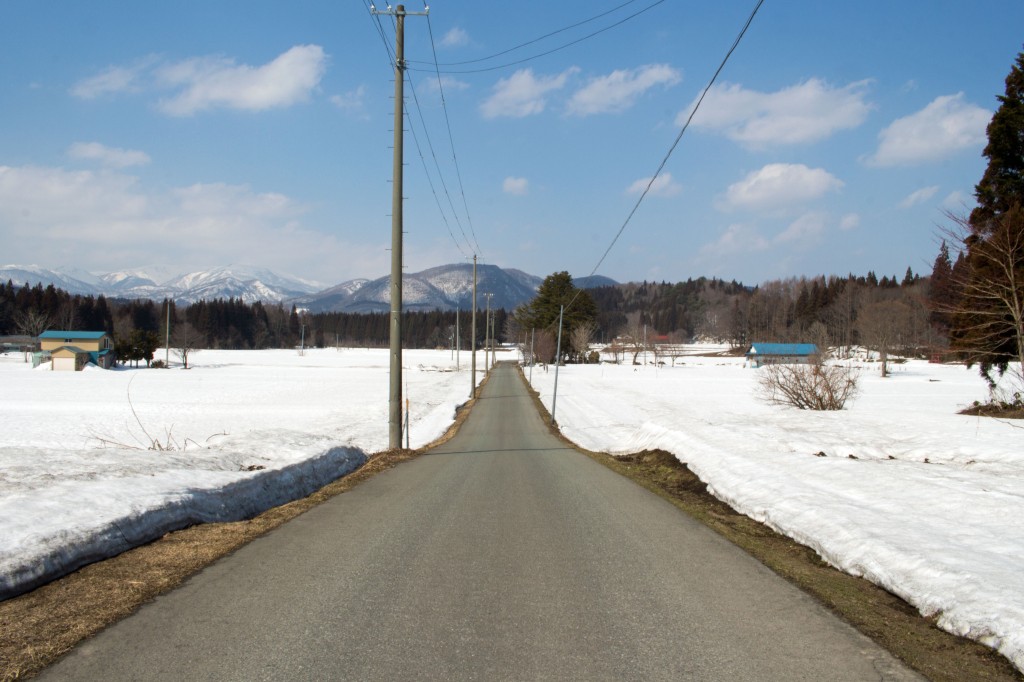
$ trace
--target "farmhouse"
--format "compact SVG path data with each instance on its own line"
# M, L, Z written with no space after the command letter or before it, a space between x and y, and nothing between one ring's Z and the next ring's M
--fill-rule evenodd
M108 370L112 366L114 359L112 339L105 332L49 330L40 335L40 348L43 354L50 354L52 370L79 371L87 364L91 363Z
M812 356L817 354L818 350L815 344L753 343L745 355L753 369L770 364L808 364Z

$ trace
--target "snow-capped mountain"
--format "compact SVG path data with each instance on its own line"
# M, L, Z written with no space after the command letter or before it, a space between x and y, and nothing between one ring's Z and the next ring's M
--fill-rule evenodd
M403 279L403 310L435 310L470 309L472 305L473 267L468 264L453 264L428 269L418 273L406 274ZM330 311L355 312L385 312L390 310L390 275L372 281L358 280L315 295L301 299L302 304L313 312ZM534 297L542 279L518 270L501 268L493 265L479 265L477 269L478 306L486 306L485 294L492 294L490 307L510 310ZM360 281L348 294L342 288Z
M76 272L70 269L52 270L35 266L0 266L0 281L11 280L14 284L52 285L73 294L102 295L112 298L162 300L170 297L178 304L233 297L248 303L254 302L295 304L315 312L335 311L350 312L386 312L390 310L390 276L385 276L374 280L353 279L326 289L312 282L280 275L269 270L241 265L224 266L178 275L169 275L165 268L153 266L100 274ZM436 310L471 309L473 269L471 264L453 264L428 269L418 273L405 274L403 281L403 309L408 310ZM504 269L494 265L479 265L477 269L477 299L479 308L487 306L485 294L491 294L490 307L510 310L532 298L543 279L520 270ZM578 285L585 288L613 284L613 280L599 276L579 279Z
M0 267L0 281L11 281L16 284L29 284L33 286L37 283L41 283L45 286L51 284L69 293L82 295L95 294L96 284L92 282L88 282L68 274L33 265L5 265Z
M323 287L315 283L280 275L265 269L237 265L217 267L209 270L169 276L166 269L155 266L90 276L91 281L85 281L62 272L34 266L0 266L0 280L10 280L14 283L45 286L51 284L72 294L93 295L130 299L145 298L159 300L170 298L181 304L213 299L234 297L249 303L260 301L271 303L282 302L317 292Z

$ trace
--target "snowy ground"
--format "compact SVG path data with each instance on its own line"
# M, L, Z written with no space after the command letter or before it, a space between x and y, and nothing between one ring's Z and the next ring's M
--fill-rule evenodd
M0 355L0 600L94 560L118 553L194 522L236 520L307 494L362 464L368 454L388 445L388 350L323 349L305 351L201 351L191 356L192 369L55 372L25 364L21 354ZM469 396L468 352L461 355L461 373L449 352L404 351L404 394L410 401L410 446L422 446L444 433L453 421L456 407ZM163 451L146 449L154 440L173 449Z
M987 388L974 370L915 361L893 366L893 377L881 379L876 365L862 363L860 396L843 411L815 413L768 405L756 397L757 370L744 368L742 358L686 357L671 367L612 365L568 366L560 369L556 417L565 435L586 448L620 454L655 447L672 452L692 469L716 495L736 509L815 549L830 564L879 584L937 619L944 629L985 642L1024 668L1024 424L957 415L962 406L987 398ZM550 410L555 373L533 368L533 382Z

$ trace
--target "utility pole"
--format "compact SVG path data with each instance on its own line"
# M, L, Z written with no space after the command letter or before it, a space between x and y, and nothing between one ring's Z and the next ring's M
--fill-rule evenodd
M457 364L456 369L459 370L461 369L460 364L460 355L461 349L460 340L459 315L461 309L457 308L456 313L456 362Z
M395 59L393 184L392 203L392 250L390 288L391 299L390 318L390 373L389 396L389 449L399 449L402 445L402 356L401 333L403 246L402 240L403 222L403 159L404 105L404 73L406 66L404 55L404 26L406 14L427 15L427 10L420 13L406 13L404 5L397 5L394 10L378 11L371 3L371 13L395 16L396 34Z
M168 297L167 302L166 332L165 351L165 369L169 368L169 349L170 321L171 303L171 299Z
M530 363L529 382L532 387L532 370L534 365L535 355L534 357L535 334L535 327L531 331L530 359Z
M556 416L557 394L559 371L561 356L560 347L562 335L562 327L564 311L564 304L560 308L558 335L555 358L556 368L554 382L551 416L551 423L556 425Z
M476 322L477 300L477 257L474 253L473 262L473 278L472 301L471 343L471 382L470 399L475 398L476 374Z
M491 340L490 331L490 302L493 295L492 293L485 293L484 295L487 300L485 318L485 375L489 368L488 357Z

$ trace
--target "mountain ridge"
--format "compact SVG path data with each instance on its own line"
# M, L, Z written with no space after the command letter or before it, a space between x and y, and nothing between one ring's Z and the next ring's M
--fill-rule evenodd
M188 304L203 300L235 298L250 304L254 302L291 304L316 312L386 312L390 310L390 275L374 279L356 278L325 288L320 284L248 265L227 265L176 275L162 266L148 266L98 274L82 272L73 268L50 269L34 265L2 265L0 269L0 279L19 284L54 286L74 294L129 299L173 300L178 304ZM471 307L472 289L472 264L449 264L430 268L403 276L403 310L451 310ZM477 267L478 306L485 307L489 293L491 307L511 309L532 298L543 279L518 269L482 264ZM598 276L580 278L579 285L583 288L616 284L614 280Z

